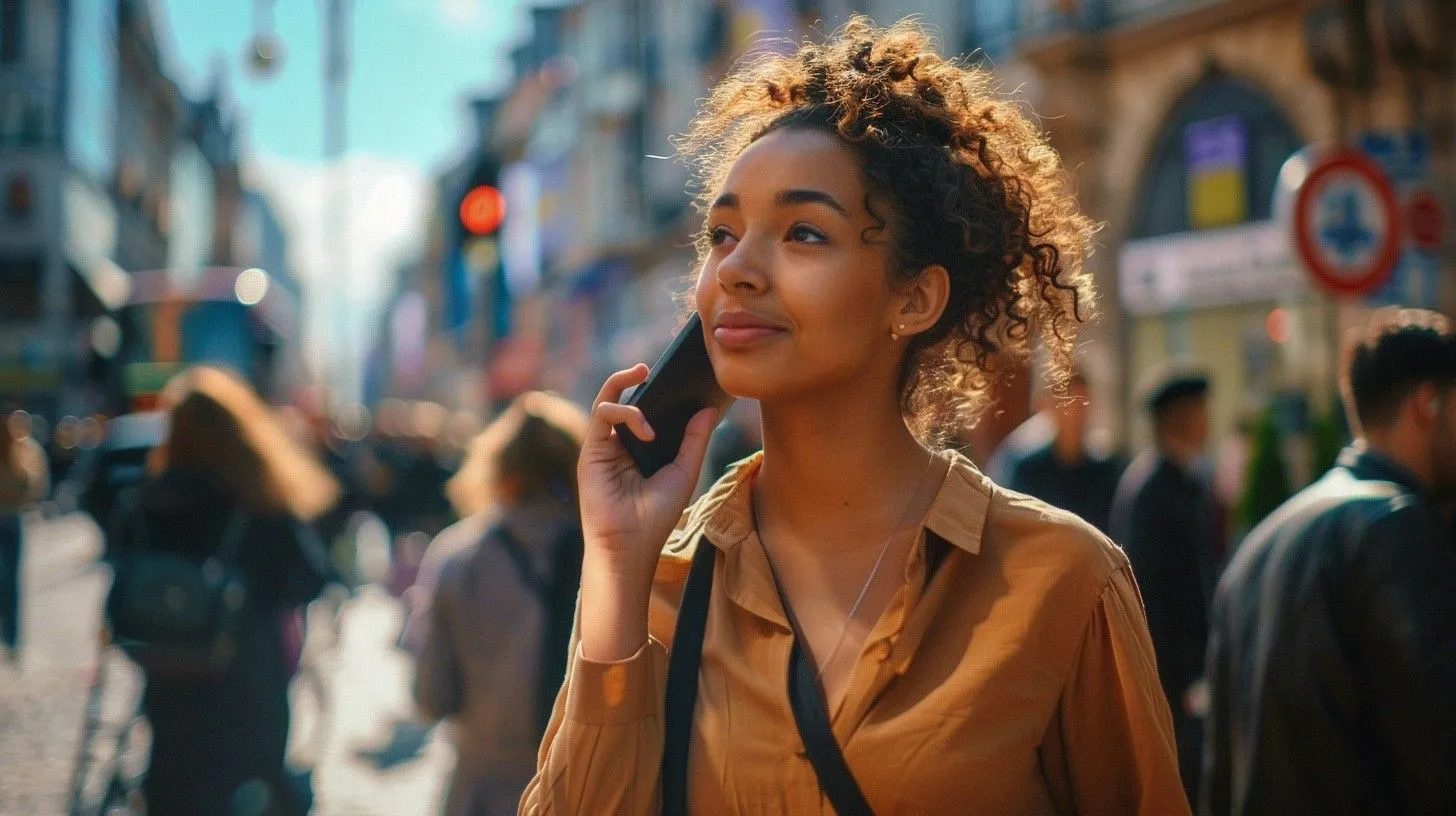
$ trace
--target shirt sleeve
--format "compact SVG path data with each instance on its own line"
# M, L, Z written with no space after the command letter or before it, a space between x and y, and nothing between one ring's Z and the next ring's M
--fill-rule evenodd
M1115 571L1104 587L1077 651L1043 754L1052 795L1062 812L1135 814L1163 816L1190 813L1190 807L1181 782L1171 716L1159 679L1151 642L1138 593L1126 566Z
M536 776L527 787L520 804L519 814L625 814L647 816L660 812L660 768L664 742L663 701L666 678L667 653L663 643L652 637L637 653L623 661L608 663L587 660L580 651L578 634L573 631L568 672L539 751Z

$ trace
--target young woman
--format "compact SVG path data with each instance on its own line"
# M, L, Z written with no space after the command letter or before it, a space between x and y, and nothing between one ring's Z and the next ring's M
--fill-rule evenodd
M619 396L648 375L641 365L608 378L596 402L579 469L585 550L577 643L522 813L675 813L742 813L826 813L845 780L816 770L825 749L790 698L790 670L813 686L853 784L873 813L1186 814L1171 728L1135 583L1123 554L1088 523L989 482L963 455L934 447L941 432L974 417L997 351L1024 349L1034 328L1064 372L1092 294L1082 267L1092 229L1066 190L1057 157L1018 106L993 94L990 74L941 59L914 22L877 30L861 17L826 44L747 63L715 89L684 144L700 166L706 217L695 297L716 375L729 393L761 402L764 448L683 513L715 418L707 411L694 418L676 463L643 481L613 433L615 423L646 439L654 429ZM669 651L696 594L683 588L704 562L713 568L687 739L667 727L683 687L669 682Z
M289 721L288 690L289 674L283 641L284 616L316 596L332 573L325 553L302 522L317 518L337 500L338 485L287 433L245 383L222 370L202 367L183 373L168 384L160 397L169 414L169 436L148 463L153 475L132 499L118 504L108 537L108 558L120 563L142 549L205 558L227 547L236 552L235 565L246 576L247 596L232 658L219 676L203 679L147 676L142 708L152 731L151 755L144 785L148 814L258 813L279 816L306 813L305 796L284 766Z
M581 564L581 545L575 471L588 421L583 410L560 397L538 392L521 396L474 441L459 472L446 488L462 520L436 536L421 565L421 582L415 585L409 643L418 653L415 697L427 719L450 718L458 761L443 812L449 816L513 813L534 770L534 750L563 677Z

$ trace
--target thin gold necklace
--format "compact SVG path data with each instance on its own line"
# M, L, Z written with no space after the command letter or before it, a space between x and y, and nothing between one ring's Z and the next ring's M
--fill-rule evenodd
M898 523L893 526L879 552L876 560L846 618L833 648L826 659L817 666L816 679L822 680L823 674L833 662L842 646L850 626L856 617L897 533L906 523L919 495L936 457L932 454L928 454L925 468L910 497ZM751 507L754 529L774 580L780 588L780 593L786 606L788 601L776 564L766 545L760 524L757 501L752 501ZM792 617L793 611L785 609L786 613ZM809 648L806 642L802 647Z

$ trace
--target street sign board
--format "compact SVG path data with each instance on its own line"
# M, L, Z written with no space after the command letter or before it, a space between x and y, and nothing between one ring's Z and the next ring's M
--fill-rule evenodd
M1433 191L1428 188L1413 190L1406 198L1405 207L1405 218L1411 242L1421 249L1432 251L1438 250L1444 241L1445 234L1444 211L1440 200Z
M1291 226L1298 254L1315 282L1334 295L1352 297L1367 294L1379 288L1389 277L1399 257L1401 238L1401 215L1395 191L1382 169L1363 153L1342 147L1313 159L1294 197Z
M1382 168L1396 191L1402 217L1402 238L1400 256L1391 275L1385 284L1367 296L1366 303L1373 307L1394 305L1410 307L1431 308L1437 307L1441 266L1437 252L1444 241L1444 206L1433 190L1432 152L1427 136L1419 130L1366 131L1357 140L1358 147Z

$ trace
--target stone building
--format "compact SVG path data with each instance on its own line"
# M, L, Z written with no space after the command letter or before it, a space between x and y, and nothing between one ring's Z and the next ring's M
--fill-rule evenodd
M1308 145L1393 143L1424 155L1413 160L1412 182L1449 190L1456 153L1451 120L1456 84L1439 70L1400 70L1393 55L1409 62L1411 48L1399 44L1399 11L1438 14L1436 2L1370 2L1367 18L1340 17L1353 4L1243 0L1102 0L1022 6L1003 57L1008 77L1025 78L1034 103L1076 179L1084 207L1105 224L1094 266L1103 295L1103 318L1087 350L1094 366L1112 385L1113 403L1127 406L1116 424L1136 443L1148 437L1136 404L1137 374L1177 355L1199 358L1213 371L1215 435L1227 434L1242 413L1271 404L1282 405L1296 435L1308 417L1324 411L1332 399L1338 335L1373 305L1388 302L1452 309L1450 248L1403 263L1389 289L1374 299L1335 301L1313 287L1290 245L1289 227L1272 206L1279 173L1286 159ZM1367 36L1365 65L1355 66L1368 88L1332 87L1320 61L1360 51ZM1454 50L1450 20L1432 29L1434 49Z

